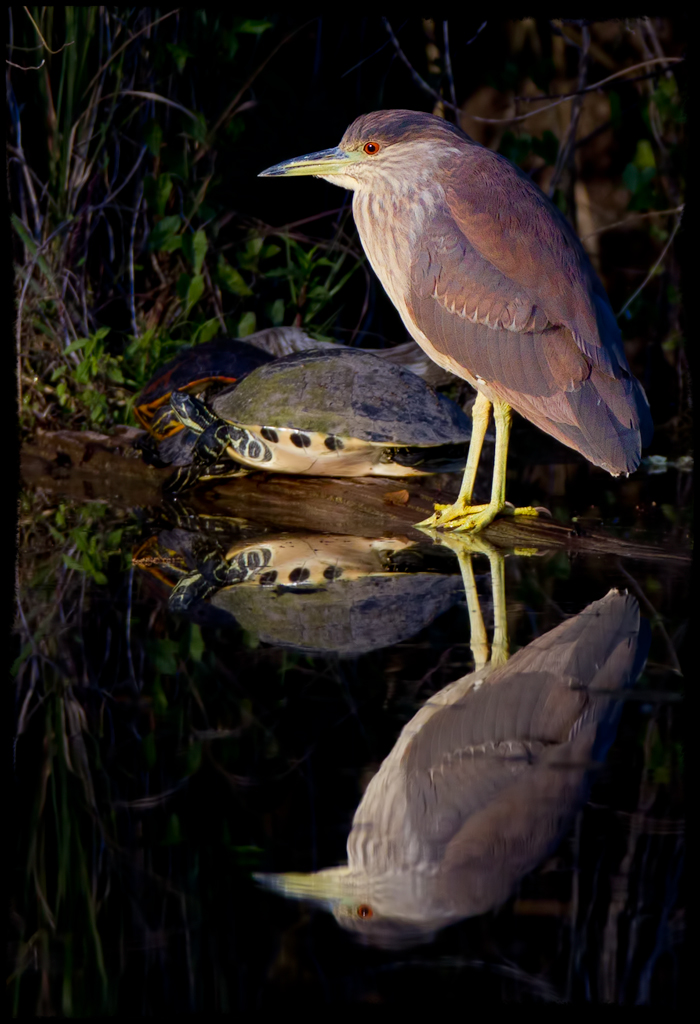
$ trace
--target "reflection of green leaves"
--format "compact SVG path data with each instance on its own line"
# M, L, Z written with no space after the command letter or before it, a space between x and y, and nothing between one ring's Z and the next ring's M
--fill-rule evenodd
M149 640L147 646L150 661L157 670L166 675L173 675L177 672L178 662L179 645L177 641L165 638ZM154 692L154 704L155 710L163 712L167 707L167 700L159 683L158 686L159 693ZM154 682L154 691L157 689Z
M178 72L182 73L189 57L193 55L186 45L170 43L166 43L166 48L174 59Z
M163 841L163 845L180 845L183 841L179 816L173 812L170 817L167 824L165 835Z
M239 33L248 34L260 35L268 29L271 28L273 23L264 19L237 19L234 23L234 31Z
M205 650L205 646L200 627L196 624L192 623L189 630L188 655L195 662L201 662Z

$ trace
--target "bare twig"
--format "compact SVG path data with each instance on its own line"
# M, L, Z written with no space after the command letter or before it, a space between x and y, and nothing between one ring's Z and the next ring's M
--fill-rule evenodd
M446 18L443 22L443 41L444 63L444 68L447 79L450 92L451 103L457 124L458 122L456 94L450 52L448 26L448 22Z
M300 31L308 26L314 19L312 18L296 28L286 36L277 44L252 73L217 120L208 135L209 139L213 139L220 127L236 112L243 95L247 91L264 68L283 46L288 42ZM211 147L211 143L206 143L195 155L193 160L194 164L199 161Z
M150 23L129 37L124 44L115 51L98 71L88 84L83 94L84 97L93 85L106 69L113 60L140 35L148 31L153 28L161 22L174 15L179 13L180 9L178 8L167 13L161 17Z
M63 44L58 50L54 51L47 44L38 26L32 16L27 6L24 6L25 13L27 14L39 37L44 48L52 55L56 55L62 52L62 50L69 46L74 44L74 40Z
M38 246L27 271L24 283L18 304L16 324L16 357L18 388L18 407L20 415L22 406L21 341L21 326L23 309L27 290L33 274L34 269L42 252L59 233L70 226L70 221L65 221L55 229L42 245Z
M485 28L488 22L484 20L481 24L474 35L469 39L465 45L468 46L472 44L478 37Z
M669 249L672 244L681 222L681 218L678 218L671 234L660 256L647 275L645 279L639 287L626 302L617 315L618 319L622 315L646 286L654 275L657 269L663 261Z
M671 664L672 671L682 676L683 674L677 654L673 644L656 609L649 600L642 589L634 578L624 568L620 562L618 562L618 568L622 574L626 577L632 590L639 601L650 613L654 622L665 641Z
M39 66L23 66L6 59L6 63L12 67L25 71L32 70L40 70L44 66L46 62L45 57Z
M340 76L341 78L345 77L364 63L379 53L389 45L390 40L388 40L366 57L364 57Z
M569 123L563 140L560 145L548 191L549 197L553 196L566 167L571 164L574 154L575 137L583 102L582 95L578 95L573 101ZM588 28L584 26L582 33L582 46L579 52L579 73L578 80L579 94L584 92L590 42L590 33Z
M485 118L464 111L453 103L446 100L423 79L415 70L406 56L394 34L390 24L386 18L382 18L383 24L390 37L398 56L408 68L416 84L434 99L443 102L445 106L459 114L481 123L498 124L514 123L525 120L533 116L532 112L522 115L504 118ZM673 58L665 57L648 60L618 71L604 79L572 94L564 94L548 105L538 109L536 113L540 113L558 106L572 96L577 96L596 91L609 82L630 72L645 67L662 63L676 63L683 62L686 58ZM526 98L529 102L549 98L545 96Z
M198 115L180 104L156 93L137 90L121 90L117 93L108 94L102 97L100 101L119 96L128 95L142 98L161 103L179 110L195 121L198 120Z
M664 62L680 63L686 58L667 58L657 59L642 62L619 71L598 82L592 84L581 91L577 91L574 96L596 91L609 82L639 68ZM486 123L512 123L525 120L533 116L532 112L514 117L506 118L484 118L463 112L474 120ZM552 103L537 110L537 114L553 108L569 99L569 94L564 94Z
M453 107L453 103L449 103L418 74L403 51L398 40L394 34L390 23L387 18L382 17L382 22L399 57L408 69L415 83L432 97L439 101L445 102L445 105L459 112L459 108Z
M135 338L139 337L136 318L135 299L135 280L134 257L134 249L136 225L141 205L143 193L143 180L141 180L138 187L134 209L130 233L129 254L130 307L132 324L132 330Z
M602 227L581 237L581 240L584 241L589 238L626 225L635 220L640 220L658 216L664 216L668 215L679 214L684 211L684 204L677 207L660 211L654 210L641 213L633 213L624 219Z

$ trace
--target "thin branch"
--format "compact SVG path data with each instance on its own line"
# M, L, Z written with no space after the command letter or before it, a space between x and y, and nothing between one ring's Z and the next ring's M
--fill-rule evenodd
M150 23L131 36L116 50L99 70L88 84L83 94L83 98L86 95L92 86L113 60L140 35L153 28L161 22L170 17L179 13L180 9L178 8L167 13L155 21Z
M316 20L312 18L296 28L281 40L261 63L252 73L227 107L217 120L208 135L212 140L221 126L235 113L242 97L268 63L284 45L288 42L300 31ZM193 164L199 161L211 147L211 143L207 143L194 157Z
M139 337L135 305L135 278L134 255L134 246L137 220L141 205L143 194L143 180L141 180L138 186L133 216L130 233L129 254L130 308L133 334L135 338Z
M129 95L159 102L179 110L194 120L198 120L198 115L194 113L182 105L174 101L155 93L138 90L121 90L117 93L104 95L99 102L114 97L124 95Z
M382 17L382 21L385 28L396 51L397 55L407 67L415 83L432 97L437 100L443 102L452 109L459 113L459 108L453 107L453 104L448 102L422 78L414 68L403 51L398 40L394 34L391 26L387 18Z
M479 27L474 35L471 39L467 41L466 46L470 46L477 38L485 28L488 22L484 21Z
M548 191L550 198L554 195L565 169L569 165L570 171L574 152L575 138L583 103L582 95L578 95L572 103L569 123L563 140L560 145ZM587 27L584 27L582 33L582 46L579 50L579 68L578 81L579 93L583 94L587 71L590 40L590 33Z
M679 214L684 211L684 204L677 207L661 211L655 210L642 213L634 213L624 219L602 227L582 237L582 241L595 236L628 224L632 221L637 220L645 219L657 216L661 216Z
M45 49L52 55L56 55L62 52L62 50L69 46L74 44L74 40L63 44L58 50L54 51L47 44L38 26L34 20L27 6L23 6L26 13L35 29Z
M448 26L448 22L446 18L443 22L443 39L444 61L444 69L448 82L453 110L456 113L457 105L456 94L450 52ZM457 114L455 118L458 123Z
M620 310L616 317L619 318L647 285L664 259L673 241L681 223L681 219L679 217L671 234L659 258L651 269L642 283Z
M11 66L20 70L26 71L31 70L39 70L44 66L46 62L45 57L39 66L22 66L13 62L9 60L6 60L6 63Z
M685 58L656 58L621 70L606 78L589 86L585 89L572 94L564 94L552 103L538 109L535 113L540 113L553 108L566 101L572 95L581 95L599 90L602 86L613 80L639 68L660 63L676 63L683 62ZM465 115L479 122L498 124L505 123L512 123L525 120L533 116L533 112L526 114L508 118L485 118L470 114L464 111ZM533 96L533 101L539 98Z
M423 79L415 70L402 49L387 19L382 17L383 24L390 37L398 56L408 68L415 83L434 99L441 102L455 112L468 117L480 123L501 124L513 123L526 120L533 116L533 112L517 116L505 118L485 118L465 112L455 104L446 100ZM540 113L553 108L564 102L573 95L581 95L598 90L607 83L632 71L661 63L682 63L686 58L673 58L665 57L651 59L621 70L602 80L572 94L564 94L556 99L553 103L538 109L535 113ZM531 97L527 101L535 101L549 97Z
M373 57L379 53L389 45L390 41L389 39L371 54L363 58L340 76L342 79Z

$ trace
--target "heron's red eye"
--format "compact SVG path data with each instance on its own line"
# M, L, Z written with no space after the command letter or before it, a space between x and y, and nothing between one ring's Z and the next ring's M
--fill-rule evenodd
M365 904L357 906L357 913L358 917L365 919L369 919L373 916L373 912L371 907Z
M364 152L369 155L374 155L379 152L380 148L380 144L373 142L367 142L364 147Z

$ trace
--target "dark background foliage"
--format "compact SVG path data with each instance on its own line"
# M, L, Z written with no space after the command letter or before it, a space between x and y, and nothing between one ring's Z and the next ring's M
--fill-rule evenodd
M621 321L631 363L648 390L656 422L679 443L689 399L680 307L680 270L670 240L680 225L685 179L683 147L684 21L644 19L580 22L403 19L277 16L246 20L223 10L65 8L11 9L10 14L11 59L31 71L8 66L10 200L13 216L19 319L17 340L24 424L107 426L128 419L131 399L162 359L178 348L223 332L240 336L271 325L297 323L318 336L361 345L394 344L406 337L397 315L364 263L349 211L349 195L320 180L259 180L258 171L280 160L335 144L357 114L378 108L407 107L455 116L469 134L523 166L570 216L602 276ZM578 94L554 106L532 97ZM598 91L589 85L613 77Z
M522 910L470 921L442 936L431 952L397 958L350 946L331 919L256 893L249 872L283 859L287 870L341 861L352 810L370 776L419 702L470 668L465 608L458 606L406 643L352 660L313 658L265 645L242 630L170 618L159 582L131 566L131 550L162 523L106 503L65 500L53 492L27 491L21 498L14 687L12 881L9 1001L15 1015L183 1012L380 1000L415 1008L418 999L540 1001L560 998L669 1005L678 997L679 893L681 726L667 679L684 627L684 569L635 562L634 578L616 562L559 556L508 562L510 636L522 645L615 585L644 595L654 619L654 642L642 686L656 696L626 706L612 764L554 866L526 884L522 905L566 904L571 876L587 864L575 933L561 914ZM684 115L686 21L677 17L599 21L384 18L352 15L241 17L225 9L11 8L8 13L7 132L20 430L113 429L132 420L133 399L158 365L180 348L222 333L243 336L268 326L298 324L316 337L369 347L402 342L405 328L364 261L345 193L323 181L257 179L258 171L282 159L334 145L355 116L376 108L406 107L455 116L470 135L523 166L575 223L618 311L630 362L649 393L656 430L653 452L671 459L689 454L691 400L682 316L680 261L685 183ZM667 476L653 526L686 535L687 478ZM611 494L598 487L601 509L635 519L640 484L630 479ZM491 587L478 578L487 605Z

